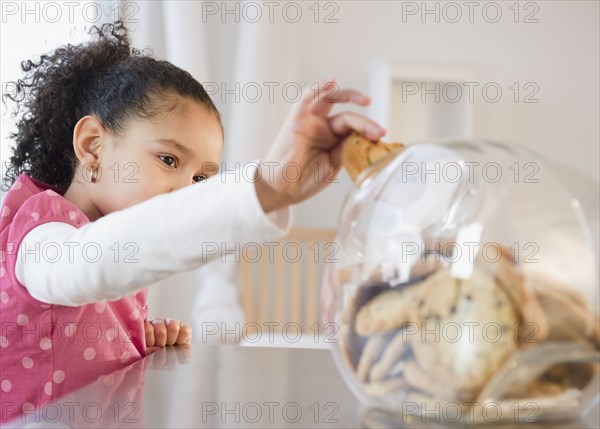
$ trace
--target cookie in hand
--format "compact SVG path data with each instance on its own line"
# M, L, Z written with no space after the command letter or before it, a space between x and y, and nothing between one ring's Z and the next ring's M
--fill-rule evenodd
M384 143L380 141L373 142L357 132L353 132L343 141L342 158L342 164L347 170L353 181L356 180L360 172L382 159L394 151L405 147L402 143Z

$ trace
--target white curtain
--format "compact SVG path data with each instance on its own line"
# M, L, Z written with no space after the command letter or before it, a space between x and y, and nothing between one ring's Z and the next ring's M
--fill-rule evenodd
M276 23L263 22L255 23L242 21L233 25L221 22L218 16L209 16L213 21L202 23L202 1L166 1L138 2L137 23L129 24L134 47L152 49L155 56L167 60L188 71L200 82L217 84L218 92L210 94L222 114L226 137L222 168L233 169L237 163L244 163L264 156L292 105L282 94L282 87L288 83L289 97L294 97L294 89L298 87L296 55L297 28L284 22ZM217 323L220 329L235 329L236 323L243 324L243 314L238 299L237 266L232 256L224 263L217 260L197 270L179 273L150 286L149 300L150 316L169 317L191 322L194 333L194 342L222 342L219 335L204 336L203 332ZM258 87L262 93L257 102L254 92L244 91ZM229 52L222 52L228 45L235 48ZM268 95L269 85L273 88L272 99ZM226 94L223 90L235 90L236 94ZM232 3L228 3L227 8L233 8Z
M136 13L131 17L129 26L132 31L132 39L134 46L142 49L147 48L152 50L155 56L169 61L192 74L195 78L201 82L210 80L207 49L208 35L205 26L200 25L201 7L202 2L190 1L150 1L136 3Z

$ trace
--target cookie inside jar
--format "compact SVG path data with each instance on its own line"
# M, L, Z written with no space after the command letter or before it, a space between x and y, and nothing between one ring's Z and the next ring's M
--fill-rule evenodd
M514 170L515 160L529 160L530 153L498 143L460 141L444 143L427 142L406 146L399 144L385 154L378 148L386 143L365 141L351 136L353 144L345 146L345 163L353 163L355 186L343 206L336 240L340 245L339 261L329 268L324 284L323 316L339 327L338 343L333 347L336 362L348 384L363 403L405 415L407 405L416 404L414 415L453 405L468 419L491 403L501 409L501 419L525 420L528 403L538 404L535 418L572 418L598 397L600 349L600 323L596 263L590 255L590 239L573 197L551 170L539 159L540 181L522 184L506 173ZM495 177L471 175L477 167L491 165L499 173Z
M363 265L340 269L337 274L340 282L357 285L346 289L348 293L336 317L341 332L339 344L340 353L367 397L397 407L410 403L429 404L452 404L461 408L464 415L474 412L468 408L485 404L481 394L490 381L499 375L513 355L546 343L578 341L593 349L600 349L599 333L600 319L583 320L588 309L583 298L572 292L562 293L555 288L542 287L540 283L527 285L518 269L513 253L503 245L497 248L503 256L492 263L480 257L468 279L456 277L442 255L428 253L412 268L409 282L400 282L397 277L385 277L383 269L369 269L368 280L357 280L366 271ZM582 391L599 376L599 364L592 362L558 364L548 368L526 382L516 383L504 392L502 407L510 407L514 400L542 398L549 404L548 398L559 398Z
M392 278L385 282L367 282L357 287L353 298L348 298L340 314L340 321L350 333L340 344L359 381L364 382L366 394L380 396L393 394L408 395L414 393L447 400L470 401L476 397L483 384L516 347L520 315L498 279L484 267L476 268L469 279L457 279L453 277L450 268L442 265L440 255L430 255L412 269L411 281L398 283Z

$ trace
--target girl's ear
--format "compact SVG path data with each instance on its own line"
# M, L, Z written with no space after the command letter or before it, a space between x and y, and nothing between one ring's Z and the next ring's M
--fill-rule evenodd
M74 129L73 138L73 145L75 153L82 165L84 165L90 162L98 162L98 157L102 142L101 138L106 131L101 123L95 116L88 115L81 118L77 123Z

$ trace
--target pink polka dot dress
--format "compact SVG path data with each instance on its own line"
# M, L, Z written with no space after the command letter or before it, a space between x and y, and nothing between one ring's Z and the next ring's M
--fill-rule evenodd
M63 192L57 188L21 174L6 194L1 210L0 291L0 404L2 422L14 419L26 410L39 407L102 376L124 367L145 356L144 320L147 314L146 300L147 288L134 295L110 302L103 301L77 307L47 304L33 298L15 276L15 265L19 246L25 235L35 227L48 222L65 222L77 228L90 222L81 210L62 196Z

